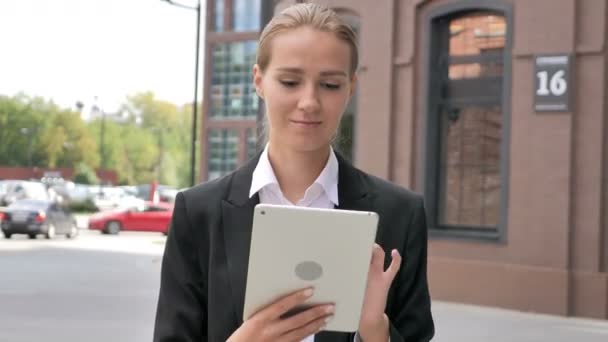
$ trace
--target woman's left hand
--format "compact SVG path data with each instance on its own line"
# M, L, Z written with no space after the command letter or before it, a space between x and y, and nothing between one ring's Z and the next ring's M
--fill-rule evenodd
M368 277L367 284L358 332L364 342L369 342L378 341L383 342L387 342L389 337L389 320L385 313L387 298L389 289L394 279L400 268L402 259L398 251L394 249L391 253L392 260L387 270L384 270L384 264L385 254L383 249L378 244L374 244Z

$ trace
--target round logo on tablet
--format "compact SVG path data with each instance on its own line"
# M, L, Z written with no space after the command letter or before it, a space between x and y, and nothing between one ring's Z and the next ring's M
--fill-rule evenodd
M312 281L320 278L323 273L323 269L321 265L313 261L304 261L295 266L295 273L297 277L303 280L308 281Z

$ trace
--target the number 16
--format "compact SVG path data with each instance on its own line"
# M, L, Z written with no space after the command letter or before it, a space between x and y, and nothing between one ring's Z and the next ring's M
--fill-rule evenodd
M539 80L539 87L536 91L537 95L542 96L552 95L555 96L560 96L566 93L568 87L567 82L564 78L565 74L565 70L560 70L554 73L549 82L549 73L546 71L541 71L536 74Z

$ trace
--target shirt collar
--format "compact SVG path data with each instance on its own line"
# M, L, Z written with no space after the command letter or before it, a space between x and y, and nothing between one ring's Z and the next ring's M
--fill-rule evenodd
M339 205L338 194L338 184L339 164L333 149L330 146L330 154L327 162L323 170L314 182L322 187L329 200L336 205ZM269 185L274 184L279 185L269 160L268 155L268 143L262 153L252 175L252 180L249 195L250 199L263 188Z

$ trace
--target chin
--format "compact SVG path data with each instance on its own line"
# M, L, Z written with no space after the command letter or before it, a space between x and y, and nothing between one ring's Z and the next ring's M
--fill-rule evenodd
M287 144L291 150L298 152L311 152L322 151L326 149L330 144L329 140L325 141L318 139L313 140L307 139L306 140L302 139L295 139L299 141L291 141Z

